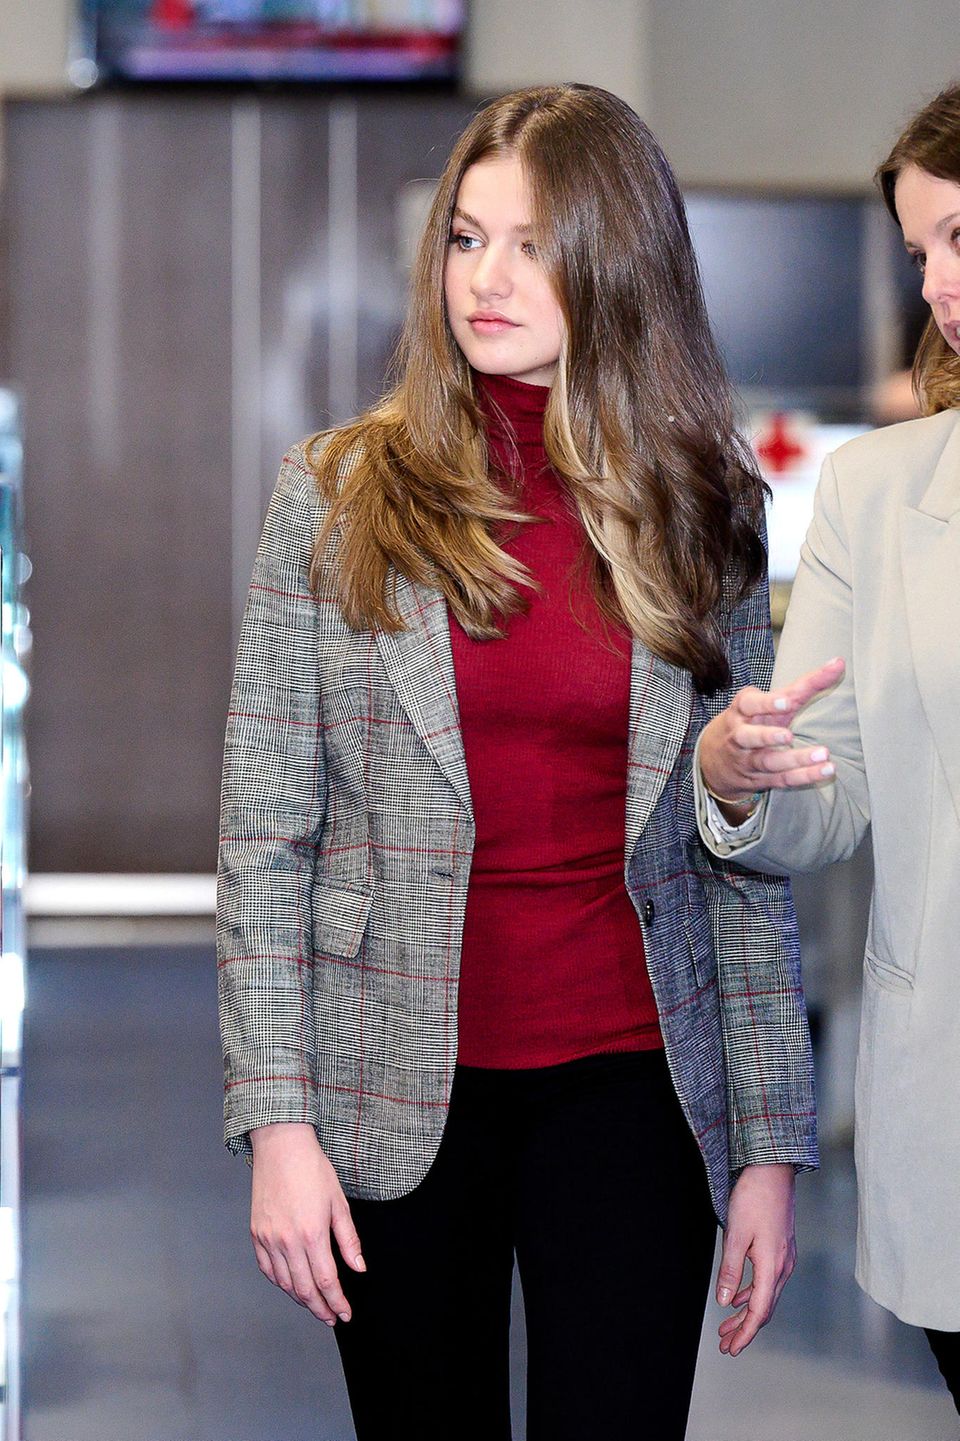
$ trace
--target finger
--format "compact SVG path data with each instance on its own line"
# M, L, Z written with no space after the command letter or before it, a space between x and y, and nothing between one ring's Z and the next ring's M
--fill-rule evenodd
M749 773L763 776L801 769L821 767L830 760L829 750L824 746L818 745L810 747L800 747L766 748L752 752L744 762L745 767L749 767Z
M734 746L741 750L750 751L771 748L788 747L792 744L793 736L791 731L771 725L748 723L735 726L730 737Z
M743 1275L746 1258L747 1242L743 1237L731 1235L729 1231L724 1236L721 1260L717 1277L716 1298L719 1305L724 1307L730 1304L732 1299L743 1283Z
M794 751L778 757L772 752L758 752L751 763L752 769L744 768L738 780L744 790L757 791L814 785L835 777L836 769L832 761L805 764L806 752Z
M352 1313L349 1303L342 1290L336 1265L329 1243L326 1240L309 1248L306 1254L306 1258L312 1280L318 1293L329 1310L343 1321L349 1321Z
M337 1317L316 1284L312 1270L306 1255L288 1258L292 1287L291 1295L315 1316L329 1326L334 1326Z
M724 1354L729 1354L733 1339L747 1313L744 1309L725 1319L719 1329L720 1335L719 1350Z
M834 687L845 673L845 663L842 658L836 657L824 665L798 678L786 686L771 692L773 698L772 708L776 713L799 708L807 704L818 695Z
M723 1319L718 1328L718 1333L721 1337L730 1336L737 1330L746 1312L749 1297L745 1297L738 1304L739 1309Z
M792 788L813 786L833 779L837 771L832 761L824 764L799 768L768 777L768 785L772 788Z
M774 1299L775 1276L770 1268L762 1263L756 1263L754 1269L753 1291L739 1326L730 1338L729 1354L736 1356L751 1342L762 1327L769 1319L773 1309Z
M747 1312L747 1306L742 1304L739 1310L724 1318L716 1329L719 1337L731 1337L735 1330L738 1330L739 1325Z
M774 710L783 711L783 706L774 707L774 693L763 691L755 686L748 686L737 692L731 703L731 709L748 719L753 719L760 715L771 714Z
M340 1253L347 1264L354 1270L362 1273L367 1269L361 1250L360 1239L353 1224L352 1217L347 1206L343 1210L339 1210L332 1216L332 1228Z
M786 686L767 692L755 687L747 687L738 693L733 703L743 715L753 718L763 715L781 715L798 710L817 695L833 687L844 676L845 664L842 658L837 657L822 666L798 678Z

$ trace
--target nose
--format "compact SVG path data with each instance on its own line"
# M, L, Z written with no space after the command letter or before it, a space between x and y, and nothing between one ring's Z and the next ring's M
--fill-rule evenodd
M479 255L471 276L471 289L477 298L506 296L512 290L512 278L508 258L500 246L491 243L485 246Z
M946 257L932 257L928 255L924 275L922 294L927 304L932 306L937 302L960 295L960 259L954 256Z

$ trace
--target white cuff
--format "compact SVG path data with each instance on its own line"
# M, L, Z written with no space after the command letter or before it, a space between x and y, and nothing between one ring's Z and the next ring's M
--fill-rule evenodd
M739 826L731 824L724 816L716 802L707 790L699 765L699 738L693 756L693 775L698 826L703 842L711 852L720 858L728 858L760 837L764 829L770 792L765 792L754 812Z
M727 820L716 801L704 786L702 791L703 805L703 819L714 841L732 848L748 843L756 838L763 826L766 804L766 796L763 797L754 810L741 824L736 825Z

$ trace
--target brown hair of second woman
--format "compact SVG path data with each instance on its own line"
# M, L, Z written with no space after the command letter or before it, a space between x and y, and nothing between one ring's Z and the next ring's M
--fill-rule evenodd
M954 84L942 91L911 120L888 155L875 172L875 178L889 212L899 226L895 200L896 181L902 171L912 164L933 177L960 183L960 84ZM960 358L951 350L932 317L927 322L919 343L913 367L914 388L924 413L929 414L960 406Z
M466 631L479 639L500 635L504 618L522 608L529 575L496 541L504 526L522 519L507 488L489 473L486 445L470 371L445 319L443 274L458 186L468 168L485 157L518 157L528 180L535 240L564 316L565 338L545 417L545 444L550 461L569 489L592 545L595 589L605 614L625 623L659 657L690 670L701 689L713 690L730 680L721 628L723 608L761 577L763 488L751 455L734 428L730 388L711 333L679 188L655 137L628 106L610 93L587 85L527 89L497 100L479 112L458 140L440 179L416 260L406 324L395 361L396 385L377 406L351 424L315 439L309 452L322 492L332 504L316 546L311 578L317 592L325 587L325 557L335 532L338 539L336 588L348 622L357 628L399 629L402 623L388 589L391 571L439 588Z

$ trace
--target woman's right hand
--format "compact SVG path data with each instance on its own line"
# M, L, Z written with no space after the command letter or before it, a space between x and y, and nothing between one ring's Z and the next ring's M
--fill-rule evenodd
M350 1306L342 1290L331 1243L331 1232L347 1265L359 1273L366 1270L347 1200L334 1170L320 1146L312 1125L297 1123L277 1123L253 1129L250 1133L253 1155L251 1233L259 1267L265 1276L329 1326L351 1319Z
M839 656L786 686L766 693L754 686L741 689L727 708L709 722L701 734L699 753L701 774L709 792L732 803L721 807L731 820L737 821L737 808L747 805L756 792L779 788L807 786L832 777L835 771L826 746L794 747L791 725L797 713L816 696L834 687L844 674L845 664Z

